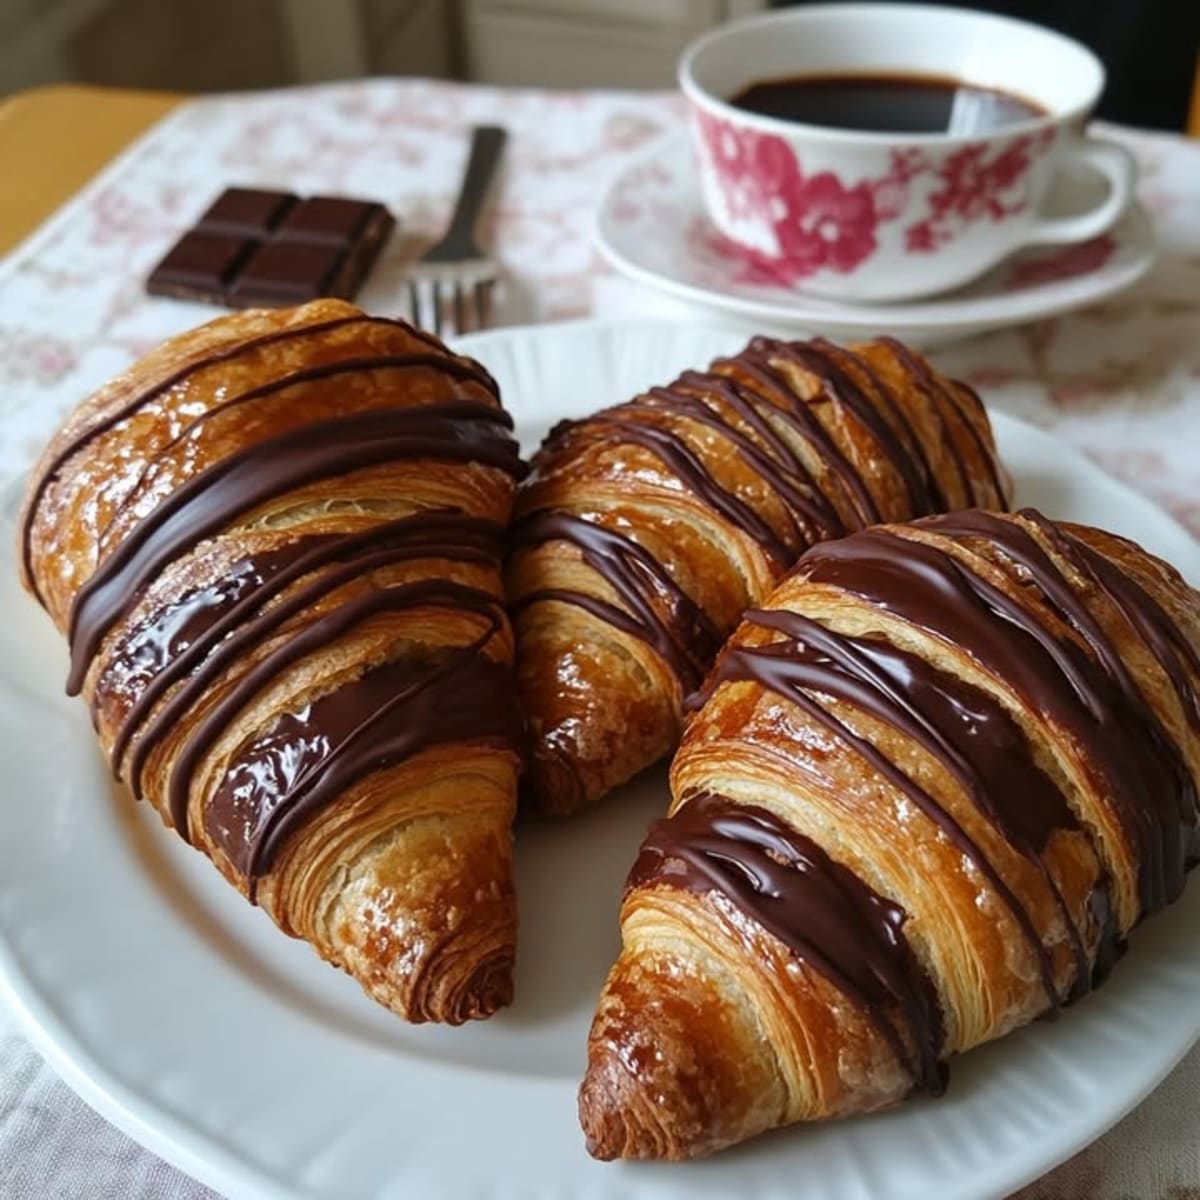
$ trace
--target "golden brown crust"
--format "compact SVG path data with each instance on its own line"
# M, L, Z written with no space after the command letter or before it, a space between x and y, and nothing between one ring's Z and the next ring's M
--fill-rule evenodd
M487 372L400 322L375 319L340 301L319 301L296 310L236 313L171 340L86 402L68 419L32 475L25 508L25 580L65 633L74 625L74 659L103 746L125 779L210 857L235 888L253 895L284 931L310 941L322 957L350 972L374 998L411 1020L459 1021L487 1015L510 1000L515 921L509 834L520 760L510 723L458 706L446 732L408 729L467 679L504 693L513 640L502 608L499 554L515 491L515 453ZM141 581L118 575L120 555L166 547ZM167 512L186 500L196 537L172 536ZM349 768L371 739L392 747L374 767ZM327 450L357 420L368 433ZM88 592L108 578L118 605ZM89 623L97 633L93 654L80 646ZM211 531L199 526L224 504L228 510ZM318 464L306 474L288 465L306 455ZM478 437L479 454L451 445Z
M1200 854L1200 600L1174 570L1124 538L1026 513L1015 516L970 513L873 530L811 552L734 634L708 683L708 701L691 719L672 767L673 817L653 830L621 906L623 949L603 992L591 1037L579 1108L590 1151L599 1157L694 1157L790 1122L861 1112L899 1100L919 1085L920 1037L941 1061L1024 1024L1102 980L1125 936L1144 916L1174 899ZM727 822L754 813L777 847L810 847L804 879L781 870L769 896L801 895L785 921L778 902L738 890L738 873L721 874L720 862L741 861L749 875L770 867ZM903 951L833 937L848 897L898 909ZM904 970L937 1000L925 1018L905 1010ZM894 966L898 979L871 999L860 969ZM957 734L930 689L959 698ZM805 888L813 879L838 882L838 900ZM932 578L945 596L962 583L965 590L946 606L922 583ZM972 595L983 623L963 617Z
M1006 483L996 462L986 414L970 389L936 375L921 357L886 339L841 350L825 342L787 343L756 339L744 352L616 408L555 431L534 460L534 473L519 493L516 549L510 554L507 581L518 641L517 678L531 733L530 800L545 813L566 813L592 802L666 753L679 739L681 704L747 606L759 601L808 544L873 523L963 507L1004 508ZM588 554L579 536L547 522L565 515L642 548L657 568L635 567L632 582L620 587L604 551ZM661 624L695 661L681 665L645 629L647 620ZM639 613L630 587L651 610L649 619ZM618 609L616 621L597 606Z

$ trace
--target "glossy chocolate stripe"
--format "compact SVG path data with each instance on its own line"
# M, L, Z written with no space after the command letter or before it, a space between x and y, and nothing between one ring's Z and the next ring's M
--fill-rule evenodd
M74 597L70 623L71 667L67 691L77 693L104 632L135 602L142 586L170 561L268 499L323 478L391 461L424 457L485 463L516 475L521 471L515 440L499 425L498 410L469 401L414 408L371 411L311 425L251 446L195 474L135 526Z
M963 424L962 411L950 388L937 380L924 362L892 338L876 338L877 344L887 347L906 373L910 382L921 392L928 402L928 409L937 422L940 433L939 444L950 454L965 504L969 506L986 502L978 497L958 444L958 438L948 418L948 410L953 413L958 424ZM945 496L943 491L941 508L946 509L954 507Z
M769 355L761 353L752 358L747 351L737 357L718 359L712 365L712 371L732 377L735 372L745 374L764 392L777 398L778 404L766 400L772 414L787 423L818 457L825 469L837 479L847 499L852 501L857 513L860 526L875 523L882 519L875 500L860 473L836 444L811 409L810 404L795 392L790 382L771 361ZM844 532L850 531L843 521Z
M244 706L260 691L289 667L325 647L369 617L386 612L398 612L429 606L464 609L486 616L489 625L483 639L501 627L494 597L483 591L447 581L425 580L367 593L345 603L298 632L251 667L198 724L173 760L167 790L167 802L172 824L185 840L190 840L187 819L188 798L194 774L206 754Z
M467 381L486 386L485 376L465 362L431 354L410 354L349 357L318 364L276 377L265 383L212 405L185 425L179 434L166 443L146 463L141 474L109 519L108 528L115 524L123 512L137 503L147 479L151 480L159 462L166 460L173 451L193 437L211 420L243 405L282 393L294 387L321 382L349 374L416 368L435 369L457 381ZM497 421L512 429L512 420L508 413L498 408ZM446 402L454 402L462 398L454 396ZM100 537L102 546L108 529Z
M957 646L1023 697L1029 706L1069 732L1093 770L1104 779L1103 789L1138 849L1140 903L1143 916L1158 910L1183 888L1187 807L1181 794L1177 758L1134 687L1118 655L1040 547L1014 522L979 512L938 517L920 526L953 537L977 537L1000 549L1020 572L1018 582L1032 583L1092 647L1094 660L1071 639L1054 635L1035 613L940 548L885 530L870 530L840 542L822 543L806 555L799 569L812 581L836 585Z
M743 532L773 558L780 569L789 565L795 556L767 522L748 504L733 492L723 487L714 479L704 462L674 430L647 421L646 416L655 409L635 403L608 410L592 419L592 424L602 438L617 442L639 445L658 457L684 485L718 515Z
M972 506L994 507L1002 505L1007 491L1001 478L995 454L969 413L965 411L958 389L962 388L971 395L981 412L986 412L977 394L961 381L945 381L935 372L924 358L914 353L902 343L892 337L880 337L879 341L888 346L896 357L927 389L939 395L950 405L978 451L978 457L990 475L994 496L981 496L971 481L971 473L964 470L964 459L957 446L957 439L952 436L948 439L948 445L954 454Z
M687 370L668 388L652 388L646 395L652 402L655 396L665 393L668 405L672 396L680 395L714 396L746 422L765 444L768 451L780 464L788 464L797 475L803 478L807 486L813 486L811 475L788 442L780 435L766 415L774 411L774 407L756 392L747 388L734 378L711 371ZM718 411L714 410L713 415L721 420Z
M1177 625L1145 590L1082 540L1060 529L1035 510L1023 509L1019 515L1035 524L1059 554L1110 598L1114 606L1136 630L1169 679L1192 729L1200 728L1200 709L1194 681L1200 676L1200 659ZM1200 861L1200 795L1182 744L1176 739L1133 680L1118 653L1114 676L1131 706L1140 708L1159 752L1157 758L1170 761L1178 787L1180 802L1182 872L1186 873ZM1084 608L1083 614L1091 624L1091 636L1112 645ZM1172 854L1168 838L1167 855Z
M818 379L824 395L850 412L871 434L884 451L884 460L898 472L908 493L912 515L916 516L936 511L927 484L904 442L855 381L837 363L832 345L819 338L809 342L792 341L788 342L759 337L751 341L743 355L790 361Z
M812 344L832 362L840 373L840 380L835 380L834 387L843 387L842 381L849 381L874 412L878 413L880 421L890 429L902 451L902 457L912 466L914 479L918 481L926 502L926 512L942 512L950 506L921 438L914 432L912 418L902 409L892 388L882 379L866 356L853 353L823 338L816 338ZM867 378L879 399L879 404L875 404L854 377L852 367L856 368ZM889 421L881 409L891 413L893 419ZM945 433L944 419L941 426Z
M875 893L852 870L830 858L817 843L788 827L770 811L754 805L741 805L707 792L692 796L671 818L654 822L631 872L626 888L666 885L701 893L720 892L847 996L886 1040L918 1089L937 1094L944 1089L945 1073L937 1061L944 1035L937 997L904 936L905 910ZM915 1061L894 1023L896 1016L906 1022L917 1057Z
M1087 642L1103 670L1085 698L1098 721L1117 721L1123 736L1126 774L1131 786L1127 796L1148 836L1161 871L1162 898L1158 907L1173 900L1182 890L1191 858L1190 847L1200 839L1200 820L1195 783L1180 746L1164 726L1131 675L1119 651L1041 545L1021 525L983 512L970 512L940 517L940 522L960 537L979 536L986 537L1040 589L1048 604ZM1045 517L1030 508L1019 515L1037 528L1062 557L1084 576L1089 577L1088 565ZM1169 674L1170 662L1159 663ZM1131 592L1124 598L1137 601Z
M110 756L114 771L118 771L131 737L162 695L174 684L197 672L143 732L127 775L132 788L139 795L142 766L155 740L201 698L207 688L238 655L251 649L284 621L336 587L370 570L396 562L426 557L498 565L503 532L497 523L452 512L434 511L415 513L353 533L303 538L282 548L246 561L252 585L223 604L209 604L203 622L184 649L171 656L145 687L119 727ZM299 578L337 562L343 566L324 575L265 612L259 610ZM157 619L174 623L176 619L169 611ZM129 653L123 644L116 653Z
M1011 842L1032 858L1044 848L1055 830L1079 827L1064 795L1034 762L1024 733L1000 703L979 688L884 640L837 633L796 612L752 609L745 612L746 621L785 634L790 639L789 656L806 671L805 686L846 700L909 736L956 778L987 818Z
M214 418L240 406L309 382L316 382L346 374L427 368L460 381L475 382L486 388L489 378L478 365L468 361L435 354L411 353L406 355L384 354L348 357L314 365L275 377L266 383L236 394L208 407L182 429L180 433L162 448L159 457L187 439L197 429ZM503 408L496 407L496 420L510 429L514 426L510 415ZM456 396L449 399L451 403L462 399Z
M651 407L660 407L713 429L731 442L741 456L766 484L771 492L782 498L797 535L797 544L792 550L793 555L812 542L844 532L844 525L802 462L731 381L721 376L688 372L671 386L652 388L640 401ZM727 405L767 444L767 450L730 422L703 397L712 395Z
M977 808L1002 837L1037 868L1057 906L1071 942L1076 967L1073 997L1090 989L1090 968L1080 932L1059 889L1040 855L1057 830L1080 828L1064 794L1034 761L1026 737L1009 713L986 692L879 638L841 635L799 614L782 610L749 610L745 617L751 623L780 632L792 640L787 653L795 665L794 681L814 691L846 701L909 737L956 779ZM1037 936L1032 918L1023 907L1025 933ZM971 838L974 860L986 858L983 849ZM1049 975L1051 963L1046 958L1044 976Z
M317 602L330 592L371 572L414 557L409 547L393 546L348 560L335 570L324 572L239 628L217 647L147 723L135 747L129 766L128 776L134 795L140 799L142 792L141 777L148 756L155 744L193 707L202 700L206 691L221 674L244 653L248 653L288 619Z
M452 653L445 663L433 664L402 660L378 667L307 704L302 711L280 715L267 731L236 751L231 765L204 809L204 830L250 882L252 898L255 881L269 870L286 839L313 813L337 798L361 778L389 767L430 746L452 742L460 744L483 738L498 740L515 750L522 736L520 717L511 701L510 669L466 647Z
M626 611L602 599L566 588L544 588L523 596L511 609L515 613L530 605L544 601L568 604L582 609L612 627L649 642L644 625ZM674 662L664 654L664 658L675 668ZM688 670L685 664L681 669Z
M336 540L334 535L307 537L233 562L209 583L172 595L140 621L122 626L97 677L92 702L93 715L107 700L128 701L115 733L109 757L116 776L131 734L164 690L194 664L213 641L213 629L230 610L252 604L278 573L300 556L323 543Z
M317 324L291 327L246 340L221 344L219 349L208 351L199 358L190 361L149 388L137 393L103 418L86 427L67 442L45 467L35 487L27 508L22 533L23 560L27 575L31 580L38 600L42 598L32 571L30 538L33 521L44 492L64 464L90 442L136 413L138 409L172 390L194 373L257 351L267 346L315 333L325 332L368 320L361 316L351 316Z
M685 690L695 686L707 668L722 639L702 609L679 586L656 557L633 540L616 531L564 512L544 511L519 521L510 532L510 548L515 549L559 539L578 547L583 561L614 589L628 612L574 589L542 589L518 599L517 609L544 598L577 605L608 623L646 641L673 669ZM666 620L659 613L655 601L665 599L669 610Z
M397 327L431 346L441 346L437 339L399 320L355 314L350 316L312 324L293 326L249 339L225 343L182 366L162 380L135 395L103 418L86 427L68 441L43 469L26 508L21 540L24 566L38 600L43 599L32 570L30 541L33 521L45 490L66 462L91 441L131 416L140 408L170 391L195 373L221 363L235 360L269 346L354 325L384 325ZM499 396L495 382L487 372L483 371L489 389L498 400Z
M1095 581L1136 629L1170 680L1179 698L1186 717L1193 728L1200 729L1200 693L1196 690L1200 677L1200 657L1176 624L1152 596L1130 576L1123 573L1102 554L1074 534L1055 528L1031 510L1022 510L1020 515L1035 519L1048 535L1052 534L1060 550L1073 549L1078 564L1080 559Z
M1028 912L984 853L953 816L928 791L876 747L873 742L855 732L809 693L808 689L852 696L854 703L879 705L878 699L866 696L864 689L854 689L854 696L846 678L838 679L834 673L811 661L803 648L789 641L754 647L733 643L723 652L705 686L710 695L724 682L751 681L778 694L858 752L874 769L913 803L982 874L1009 910L1038 961L1043 986L1052 1007L1062 1002L1054 985L1052 963Z

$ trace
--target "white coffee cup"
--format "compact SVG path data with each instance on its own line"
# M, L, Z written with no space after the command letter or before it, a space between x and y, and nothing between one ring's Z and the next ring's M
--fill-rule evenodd
M680 59L679 78L688 105L705 206L718 231L781 282L813 294L844 299L886 301L932 294L963 284L1027 244L1080 242L1104 233L1118 220L1131 198L1137 170L1123 147L1084 136L1082 129L1104 86L1104 67L1088 49L1069 38L1032 24L980 12L924 4L825 4L776 12L719 27L693 42ZM788 77L852 74L935 76L1008 92L1030 101L1045 113L979 133L878 133L825 127L751 113L727 102L752 83ZM1051 218L1040 211L1056 171L1082 162L1107 179L1106 196L1088 212Z

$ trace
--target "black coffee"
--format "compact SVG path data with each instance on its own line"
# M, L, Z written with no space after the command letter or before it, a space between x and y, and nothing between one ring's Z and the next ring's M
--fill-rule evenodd
M888 133L938 133L969 134L986 132L1001 126L1046 115L1046 110L1028 99L1008 92L976 86L948 77L917 75L841 75L801 76L764 80L751 84L733 96L728 103L745 111L802 123L856 131Z

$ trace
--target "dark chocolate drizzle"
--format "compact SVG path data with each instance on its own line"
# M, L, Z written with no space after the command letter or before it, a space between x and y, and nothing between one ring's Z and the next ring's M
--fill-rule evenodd
M895 452L911 496L929 512L945 511L951 504L934 469L922 440L913 431L913 421L901 408L891 387L886 384L866 357L852 354L845 349L818 337L812 346L826 356L840 370L840 380L835 385L844 395L847 383L858 390L861 400L853 407L857 413L864 408L875 414L877 423L871 425L872 431L879 440L884 440L885 430L894 440ZM856 366L870 382L880 402L880 409L871 403L859 386L853 382L851 366ZM951 440L950 444L958 471L963 471L964 462ZM928 397L932 395L919 375L916 381ZM939 421L944 436L947 429L944 418Z
M223 343L215 349L188 363L143 391L137 392L104 416L92 422L68 440L43 468L26 507L21 539L25 572L38 599L43 599L32 568L31 541L33 521L45 491L67 462L90 442L137 413L140 408L165 395L198 372L224 362L235 361L272 345L357 325L375 325L399 327L412 336L436 349L443 349L438 339L399 320L358 314L317 323L290 327L249 339ZM471 362L478 372L479 381L498 401L499 393L495 381L480 364Z
M916 438L910 434L902 437L845 369L847 353L821 337L808 342L779 340L758 337L753 339L741 357L752 361L759 358L762 366L771 369L772 360L790 361L820 380L823 396L843 406L866 428L883 448L885 461L898 471L908 492L912 516L917 516L937 512L939 505L937 491L933 486L932 473ZM897 414L897 421L903 429L904 422L897 409L890 389L880 383L879 389L885 403Z
M1103 590L1138 632L1164 670L1176 691L1186 718L1193 728L1200 730L1200 693L1196 690L1200 677L1200 657L1175 623L1152 596L1132 578L1122 572L1107 558L1085 542L1067 531L1053 526L1037 513L1027 509L1019 514L1036 521L1047 536L1052 538L1058 551L1070 559Z
M762 346L753 343L734 358L717 359L712 366L713 372L729 378L744 375L754 382L766 402L763 412L787 425L797 437L806 443L841 489L844 501L852 506L856 517L853 525L840 519L841 533L878 522L882 517L875 500L861 474L841 450L815 414L812 403L802 401L795 393L790 382L771 362L770 355L762 352ZM752 356L750 347L760 351ZM821 400L829 398L822 392Z
M114 771L118 771L133 734L172 685L185 681L146 725L138 741L126 775L136 795L141 795L141 775L148 755L161 736L201 699L209 687L229 667L286 621L335 589L369 571L403 561L433 557L490 565L499 561L503 529L498 524L456 512L423 511L348 534L307 537L264 555L239 562L227 575L246 582L236 589L204 589L159 612L115 650L110 668L119 670L147 644L162 644L164 630L187 630L187 645L177 645L170 656L160 655L160 663L117 730L111 755ZM263 608L299 579L337 563L336 567L287 594L279 603Z
M905 911L869 888L854 871L830 858L817 843L790 828L764 807L739 804L709 793L694 794L671 818L654 822L628 879L627 888L664 884L702 893L718 891L839 989L867 1015L914 1081L914 1089L937 1094L944 1090L946 1074L938 1059L945 1031L936 994L904 935ZM900 1033L899 1021L908 1027L908 1041Z
M958 647L1070 735L1103 782L1102 786L1138 849L1141 916L1157 911L1181 893L1198 822L1195 787L1178 745L1163 728L1129 674L1117 650L1038 542L1020 524L981 511L937 516L922 527L953 538L980 539L1011 562L1010 574L1060 617L1077 638L1056 635L1038 615L943 550L884 529L869 530L842 541L821 544L807 554L797 569L812 582L833 584ZM1182 695L1186 687L1173 660L1161 663ZM1128 589L1122 599L1138 607L1138 595ZM1143 622L1154 621L1148 610L1142 609Z
M956 415L960 426L975 445L980 463L988 472L993 490L993 497L982 494L974 484L961 454L955 453L956 467L965 491L970 497L970 507L984 507L993 509L1002 504L1006 494L1006 486L1001 476L994 448L987 442L976 422L964 408L960 391L966 391L981 414L984 410L982 402L974 391L962 381L954 381L953 387L929 366L927 361L894 338L880 337L879 341L888 346L896 357L929 393L939 395ZM941 405L934 405L944 429L946 425ZM947 440L947 446L956 447L951 435Z
M759 399L732 380L719 374L688 371L673 386L653 388L638 401L644 406L662 408L712 429L731 442L739 454L767 485L768 490L784 501L799 546L844 533L846 525L816 483L800 456L792 449L754 404ZM762 443L747 435L700 396L714 397L750 427Z
M1108 596L1170 677L1190 722L1195 718L1196 652L1157 601L1082 539L1027 509L1021 522L982 512L957 513L921 522L918 527L986 548L986 559L1052 611L1072 633L1058 634L1039 616L948 551L888 529L870 530L810 549L796 571L812 582L835 586L958 648L1070 735L1100 770L1113 805L1141 837L1139 892L1143 916L1176 896L1194 859L1200 822L1187 762L1130 675L1117 649L1030 527L1058 557ZM775 692L856 749L930 818L992 884L1037 952L1052 1008L1102 982L1126 944L1111 906L1109 875L1102 871L1088 899L1087 924L1095 932L1090 965L1083 935L1041 858L1049 840L1060 828L1090 835L1054 782L1039 768L1022 728L992 694L875 635L843 635L789 610L750 610L746 621L784 637L759 645L733 644L724 651L706 685L708 696L724 683L749 680ZM627 886L660 884L721 893L840 987L880 1026L898 1012L905 1017L922 1062L913 1064L894 1025L888 1041L926 1087L943 1038L914 979L912 953L898 943L905 913L877 896L851 871L837 867L765 810L702 794L652 829ZM1055 995L1049 957L1031 918L974 840L927 791L825 707L828 699L843 702L903 733L939 762L1005 840L1039 868L1060 910L1074 948L1077 975L1067 998Z
M843 635L791 611L754 609L744 614L748 622L785 634L792 641L754 649L740 647L730 653L774 654L785 645L793 684L846 700L907 735L934 756L958 781L991 823L1014 845L1031 858L1044 849L1055 830L1078 827L1065 796L1033 761L1026 737L1009 713L985 691L878 637Z
M619 444L633 444L641 446L659 457L690 491L697 495L715 512L755 541L774 561L781 572L796 555L753 507L735 493L721 486L709 472L702 459L690 447L682 436L669 428L646 422L644 413L634 404L599 414L592 421L593 434Z
M423 606L438 606L476 612L485 618L488 627L481 638L463 651L474 655L503 624L497 612L495 598L484 591L448 581L424 580L359 595L332 610L274 648L249 669L203 717L174 758L167 788L167 803L173 825L185 840L190 840L187 819L188 798L198 766L241 709L281 673L304 658L323 649L369 617L388 612L400 612Z
M436 578L382 587L371 573L401 562L429 558L474 563L499 571L503 530L495 523L454 510L427 510L351 532L307 535L232 562L221 577L160 603L133 627L122 629L97 680L96 692L127 706L115 730L112 762L118 773L128 753L127 777L138 795L149 754L233 667L249 657L253 662L206 711L170 763L165 800L175 830L189 841L187 802L198 768L238 713L282 673L376 615L439 606L481 617L484 629L470 645L400 650L397 657L308 701L299 712L284 712L237 750L200 819L247 881L253 900L258 878L299 823L361 778L436 743L484 738L520 745L520 715L512 703L511 669L489 658L487 642L505 626L497 599L486 590ZM287 430L199 470L125 531L75 598L70 619L72 662L69 690L77 692L106 633L127 616L162 569L267 500L329 476L387 463L423 458L477 464L523 475L510 417L498 405L456 393L441 403L352 413ZM282 331L220 348L131 399L77 435L58 453L35 487L24 531L27 564L32 517L51 478L87 443L203 368L269 344L358 324L399 325L440 353L359 356L318 363L210 404L158 450L115 508L100 545L145 498L171 454L216 417L295 386L367 371L425 368L479 385L498 401L495 383L480 365L448 355L438 341L399 322L356 316ZM357 580L370 582L287 638L270 640L290 618Z
M639 446L655 454L691 493L762 548L779 574L808 546L879 521L882 516L866 481L833 440L812 409L822 403L838 403L870 433L905 484L914 516L937 511L949 503L920 440L909 429L892 388L863 360L824 341L790 342L755 337L739 356L716 360L708 372L686 371L674 382L580 422L562 422L553 429L534 462L535 471L552 469L576 436ZM629 539L608 530L592 536L593 521L573 516L556 523L549 512L535 513L519 525L515 545L527 546L550 540L573 541L583 558L620 595L620 607L572 588L542 589L518 600L517 607L548 599L574 604L620 630L642 638L664 658L688 690L711 659L713 637L729 631L697 626L706 615ZM920 359L906 351L898 360L918 386L926 391L941 423L947 450L971 500L1003 503L1003 492L990 452L953 390L943 386ZM744 498L715 481L684 431L663 424L660 418L676 418L711 430L723 439L779 500L791 527L782 535ZM997 488L993 497L973 487L960 447L961 434L951 431L942 408L949 406L967 429L992 473ZM810 402L798 396L786 372L788 363L819 379L822 392ZM851 364L869 380L874 400L853 377ZM821 465L818 479L797 446L802 446ZM657 615L664 593L672 597L667 619ZM831 500L832 484L842 491L842 509Z
M378 667L316 699L299 712L281 715L267 731L238 749L231 766L204 808L204 830L252 885L269 869L285 841L308 817L366 775L387 768L434 744L492 739L509 746L519 745L522 732L518 713L512 703L510 669L480 654L478 644L454 651L440 664L403 660Z
M501 411L470 400L420 407L370 411L310 425L255 444L195 474L125 534L117 549L103 560L73 600L70 621L71 668L67 692L77 694L94 655L108 629L133 606L144 587L167 563L268 499L317 480L361 468L397 460L423 457L480 462L519 475L521 467L515 442L504 426Z
M456 380L486 384L486 378L475 365L466 360L457 360L434 354L409 354L343 358L318 364L279 376L263 384L211 405L189 422L148 461L140 476L111 514L108 524L109 532L115 527L124 511L136 505L145 488L153 482L154 475L169 459L171 452L191 439L195 439L212 420L244 405L284 393L294 387L336 379L344 375L364 374L369 372L420 369L433 369ZM508 428L512 428L511 417L501 409L489 410L497 413L497 420Z
M1040 868L1039 852L1054 829L1075 824L1064 799L1029 759L1029 749L1012 719L989 696L911 655L873 639L844 637L792 612L751 610L746 619L786 634L787 640L760 646L732 645L723 653L705 685L709 694L723 683L751 680L781 696L857 751L882 776L907 797L979 871L1007 907L1038 961L1044 989L1053 1008L1063 1002L1055 987L1052 962L1030 914L978 844L951 813L924 787L823 705L811 692L843 700L902 731L942 764L960 782L985 816ZM1086 964L1081 940L1057 888L1042 870L1070 929L1077 963L1076 986L1086 990ZM1032 791L1032 795L1005 790L1014 784Z
M698 605L676 583L655 556L628 537L616 531L566 513L542 511L515 524L510 535L510 548L561 540L577 545L584 562L608 582L626 607L622 609L596 597L575 590L545 588L524 595L514 607L517 611L540 600L555 600L579 606L604 621L647 642L674 671L686 691L698 684L720 644L721 636Z
M249 599L263 595L264 587L304 549L330 538L311 537L235 561L211 582L171 596L140 621L123 627L105 659L97 679L93 708L100 707L100 697L111 697L116 704L127 706L109 755L116 775L130 735L166 688L183 676L226 631L221 629L214 637L213 629L231 609L244 610Z

